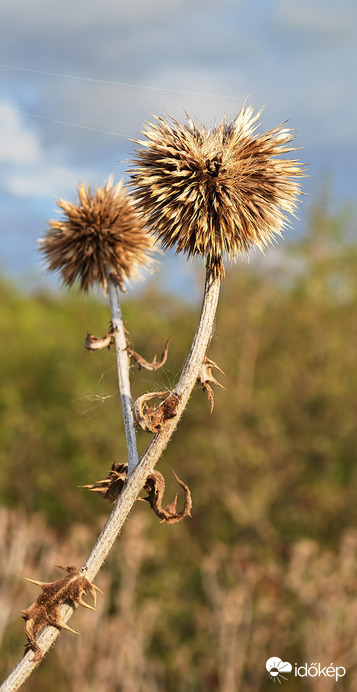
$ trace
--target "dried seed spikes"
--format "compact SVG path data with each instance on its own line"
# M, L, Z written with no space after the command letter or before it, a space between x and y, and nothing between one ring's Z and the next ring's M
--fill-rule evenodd
M73 566L55 565L68 573L67 576L55 582L42 582L27 578L27 581L35 584L41 588L42 592L31 606L25 610L21 611L26 622L25 626L25 630L28 641L26 647L26 651L30 650L34 651L34 661L40 661L42 657L43 653L38 644L37 639L40 632L45 625L51 625L59 629L64 629L79 634L67 625L61 618L60 611L60 607L64 602L69 601L76 606L80 605L93 610L96 609L83 601L83 596L87 591L92 595L95 606L96 602L96 591L101 591L98 587L94 585L87 579Z
M297 199L301 192L298 179L305 174L300 161L284 159L281 155L295 150L291 145L293 132L281 125L264 134L257 131L261 111L255 115L252 108L243 106L234 121L230 123L224 115L221 123L209 129L188 117L188 124L182 124L170 116L166 120L159 116L154 124L148 122L143 132L146 140L135 140L138 145L130 170L136 209L140 210L152 232L162 243L164 249L175 248L177 253L184 253L189 257L200 256L204 258L214 277L224 278L225 272L223 262L225 255L233 260L253 246L263 249L279 235L287 224L287 213L294 214Z
M95 284L101 285L106 293L108 278L124 292L126 283L141 276L141 268L146 265L147 269L155 263L153 256L155 252L153 239L146 230L144 219L135 210L130 197L122 186L122 182L114 186L111 175L105 186L101 188L96 186L91 190L90 186L78 185L78 202L74 203L61 199L57 203L63 213L61 219L50 221L45 237L40 240L42 250L48 263L49 270L60 271L64 285L71 286L78 280L81 290L86 291Z
M224 375L224 373L218 365L206 355L203 362L199 372L197 380L202 386L203 391L206 392L211 406L210 413L212 413L214 406L214 393L211 384L215 384L224 389L224 386L217 381L212 374L212 368L215 368Z

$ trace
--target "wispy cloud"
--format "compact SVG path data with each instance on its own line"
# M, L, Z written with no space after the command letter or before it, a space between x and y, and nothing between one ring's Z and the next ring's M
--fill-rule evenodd
M60 161L60 152L53 152L55 160L48 156L49 152L41 142L38 132L30 127L24 116L19 113L14 104L8 101L0 101L0 161L4 161L7 165L3 167L0 177L2 189L14 197L33 197L41 198L57 196L59 192L63 195L71 193L77 184L79 177L87 181L90 171L80 164L72 165Z
M41 158L42 153L37 135L23 119L14 105L9 100L0 101L0 161L21 165L36 164Z

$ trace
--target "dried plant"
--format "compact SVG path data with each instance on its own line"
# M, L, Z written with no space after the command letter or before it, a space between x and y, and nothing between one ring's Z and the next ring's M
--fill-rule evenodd
M134 403L132 407L135 427L140 428L145 431L155 433L160 432L169 420L176 417L179 403L179 397L173 392L168 394L166 391L160 391L158 392L150 392L140 396ZM164 397L163 401L156 407L148 407L147 403L150 399Z
M83 342L86 349L92 352L106 348L110 349L110 345L112 344L114 340L115 329L111 324L110 330L102 337L98 337L88 332L87 335Z
M155 360L157 359L155 354L153 361L149 362L146 360L139 354L128 347L127 350L129 356L138 366L139 371L141 368L152 371L161 368L166 362L168 354L169 338L165 344L164 349L161 356L160 361Z
M252 246L263 248L283 229L287 222L286 213L294 212L300 187L295 178L303 174L300 162L277 158L281 155L295 150L289 144L294 136L290 129L279 126L265 134L255 134L261 111L253 117L253 109L243 107L235 120L229 123L224 115L219 125L210 129L200 128L188 117L188 125L182 125L173 118L168 121L159 116L156 124L148 124L144 132L147 140L137 142L141 147L136 153L131 172L137 206L145 216L155 235L162 241L164 248L173 248L190 256L203 256L215 275L224 277L223 257L227 254L232 260Z
M81 487L83 487L99 494L102 498L107 500L112 503L117 500L124 486L126 480L128 468L128 464L118 463L114 462L107 476L104 480L97 481L93 484L88 484Z
M56 565L61 569L67 572L68 576L61 579L55 582L42 582L27 578L27 581L34 583L42 589L42 593L30 607L22 611L26 624L26 633L28 640L28 644L25 650L31 650L35 653L34 661L40 661L42 657L42 652L37 642L38 635L45 625L49 624L58 629L65 629L74 633L78 633L71 628L62 620L60 612L60 605L66 601L70 601L75 605L81 605L90 609L95 609L83 600L83 595L88 591L92 596L95 604L96 602L96 590L101 591L99 589L82 576L74 566L70 566Z
M165 523L170 524L180 522L185 516L191 516L192 502L191 494L189 488L182 480L178 478L177 474L172 470L174 476L177 482L185 492L185 501L184 506L181 512L177 512L177 504L178 496L176 495L174 501L165 507L161 506L165 489L165 479L161 473L156 470L149 474L145 483L144 488L149 496L141 499L148 501L155 514ZM81 486L97 493L104 499L115 502L118 498L123 489L127 473L127 464L113 463L112 467L106 479L99 481L95 483Z
M191 516L192 502L190 491L188 487L176 474L172 469L172 471L177 482L185 492L185 501L184 506L181 512L177 512L177 501L178 497L176 494L174 501L164 508L162 505L163 496L165 491L165 481L163 475L159 472L155 470L148 477L144 487L148 493L148 497L143 499L148 501L155 514L165 523L170 524L180 522L185 516Z
M206 355L204 359L200 370L198 376L198 381L202 386L203 391L206 392L211 406L210 411L212 414L214 406L214 393L211 385L214 384L224 389L223 385L216 380L212 373L212 368L216 369L223 374L224 374L220 367L212 360Z
M69 572L68 583L77 593L55 585L40 584L43 592L33 606L24 611L30 648L36 653L28 652L3 685L2 692L18 689L54 641L73 613L73 605L81 604L83 588L93 593L93 580L110 552L131 509L143 487L148 491L147 500L156 515L169 525L190 515L192 502L189 487L174 474L185 493L184 508L177 513L177 498L164 508L162 504L165 485L164 477L154 468L175 430L196 383L200 383L208 395L212 411L214 400L211 384L219 384L212 375L212 368L221 369L206 355L212 333L221 283L224 276L223 258L226 254L232 259L252 246L263 247L286 225L286 214L294 211L300 187L295 178L304 174L300 163L278 157L290 151L291 131L280 126L264 135L254 135L260 113L253 117L252 108L243 108L231 124L224 117L218 127L198 129L190 119L186 127L173 120L170 125L160 117L157 126L149 126L145 132L147 139L137 152L131 169L137 212L119 185L114 188L112 178L104 188L96 188L94 193L80 184L78 188L79 204L59 200L65 216L61 221L51 221L49 231L40 244L51 270L59 270L66 285L71 286L77 279L84 291L97 282L108 292L112 318L110 331L101 339L89 333L84 344L90 351L103 349L114 341L127 447L128 463L112 469L108 479L90 488L113 501L117 497L113 510L87 559L78 573ZM167 360L167 343L160 362L148 362L128 347L121 313L119 289L124 290L124 282L137 276L139 266L152 261L153 239L145 230L146 226L162 241L165 248L173 248L190 256L200 255L206 260L206 275L201 312L191 347L178 382L172 391L145 393L132 405L129 376L130 357L140 366L155 370ZM139 460L135 426L154 435ZM158 396L165 397L158 407L148 406L147 401ZM38 606L46 600L44 611ZM45 600L51 589L52 598Z
M299 540L290 545L283 560L279 550L267 557L241 539L237 545L223 544L213 539L193 568L203 586L204 602L197 603L190 621L201 654L185 641L179 628L169 631L171 646L170 661L177 676L176 690L186 690L192 672L196 670L203 689L232 692L242 688L257 692L267 688L264 663L273 648L282 652L298 645L299 661L318 661L345 666L348 671L340 689L355 692L357 681L357 652L355 632L357 609L355 594L357 567L357 533L351 528L342 534L334 549L319 545L316 540ZM127 522L109 567L101 571L99 585L106 595L110 593L114 607L109 613L107 598L98 598L96 611L84 608L77 608L75 629L82 635L65 634L58 642L51 658L56 673L60 672L63 687L70 692L78 690L108 692L115 689L120 679L121 692L157 692L164 688L164 663L149 655L150 644L157 639L166 616L168 626L172 621L160 599L154 596L168 578L174 579L177 562L166 558L165 548L150 541L150 513L138 512ZM63 545L63 538L48 527L43 516L26 516L22 512L0 508L0 555L2 568L0 578L0 618L7 617L6 626L11 628L25 597L29 599L33 586L22 578L35 570L47 575L57 556L62 560L68 551L81 555L91 543L90 527L76 524L72 526ZM162 574L155 588L143 596L139 580L147 573L146 560L152 561L155 555ZM324 692L337 688L335 679L325 678L306 680L306 689ZM7 663L5 655L1 661L3 671ZM112 590L120 574L120 586Z
M50 221L50 227L45 237L40 241L42 250L48 261L50 270L60 270L64 285L71 286L78 280L82 290L86 290L97 282L106 290L108 276L123 292L125 281L139 277L141 266L152 263L153 243L146 231L142 219L136 212L121 182L114 187L112 176L103 188L96 187L93 194L89 186L85 187L81 182L78 186L78 204L60 199L57 206L63 211L63 219Z

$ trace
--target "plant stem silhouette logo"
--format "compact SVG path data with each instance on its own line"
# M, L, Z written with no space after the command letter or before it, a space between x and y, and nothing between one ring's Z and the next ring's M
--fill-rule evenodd
M274 682L278 681L281 685L282 678L286 680L288 679L282 674L292 672L292 665L288 662L284 662L278 657L270 657L266 662L266 669L270 675L270 679Z

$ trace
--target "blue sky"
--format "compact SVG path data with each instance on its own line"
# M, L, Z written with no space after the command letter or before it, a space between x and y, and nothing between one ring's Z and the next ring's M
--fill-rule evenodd
M356 74L357 70L357 5L356 0L133 0L124 3L119 0L60 0L0 0L1 43L0 48L0 198L2 225L0 236L0 265L6 274L46 278L35 240L45 232L47 220L55 216L55 199L64 196L75 200L77 180L103 183L112 171L118 181L124 174L135 145L128 140L139 136L142 124L153 115L168 112L182 121L185 111L210 126L225 113L233 119L245 100L257 110L264 106L262 129L268 129L286 120L297 131L295 143L303 148L299 155L308 165L309 178L304 181L305 196L298 221L286 235L293 238L303 230L306 210L326 175L331 179L336 203L356 198L357 124ZM172 259L163 262L162 275L171 273ZM185 272L184 262L177 262L172 272Z

